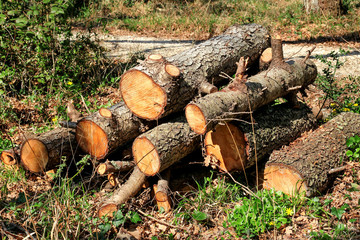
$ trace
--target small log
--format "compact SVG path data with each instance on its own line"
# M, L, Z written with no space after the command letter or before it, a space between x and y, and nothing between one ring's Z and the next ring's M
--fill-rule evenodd
M107 176L109 183L114 187L119 186L120 184L119 180L118 179L113 173L109 173Z
M20 157L20 148L18 147L14 147L14 148L7 150L2 151L0 157L1 160L4 164L9 165L15 165L19 163Z
M304 87L312 83L317 76L317 72L315 64L309 60L304 64L301 59L294 61L289 61L289 67L293 70L290 72L282 68L273 68L267 72L263 72L251 77L234 91L227 89L221 92L210 94L198 99L194 102L188 104L185 109L186 117L189 124L193 131L199 134L204 134L215 126L217 121L234 117L234 113L238 115L255 110L260 107L269 103L280 97L286 96L293 91L291 88L299 86Z
M287 194L291 195L304 192L309 197L317 194L327 189L332 179L336 176L336 172L329 174L331 170L341 166L343 161L347 158L345 154L347 150L346 143L347 138L360 134L360 114L347 112L339 115L334 118L306 136L283 148L272 153L265 167L263 188L268 189L272 188L282 191Z
M236 69L233 63L242 56L246 56L250 58L250 62L253 63L257 60L263 50L269 47L269 33L264 27L254 24L247 25L239 25L231 27L221 35L210 39L198 45L193 48L171 57L166 60L161 57L157 57L156 60L148 58L139 65L131 69L124 74L120 81L120 89L122 97L125 103L134 114L140 118L151 120L155 120L175 112L181 111L191 99L193 99L200 91L200 85L204 82L218 82L222 80L219 76L222 71L232 76ZM179 70L171 71L168 70L169 63ZM174 72L180 74L172 74Z
M205 152L207 156L215 158L216 163L221 171L229 172L233 170L243 170L254 165L263 159L275 149L279 149L280 147L293 141L303 133L313 128L316 124L316 120L311 110L303 103L299 109L293 109L286 103L281 105L271 106L266 106L256 111L253 116L254 128L252 128L251 121L246 123L242 122L223 123L219 124L212 130L206 133L204 140Z
M99 175L103 175L111 173L115 173L124 171L128 171L131 170L135 166L134 162L130 161L108 161L107 159L107 161L98 165L97 171Z
M42 134L41 134L36 137L27 139L22 143L20 150L20 155L21 163L25 169L35 173L42 173L49 169L55 168L61 161L62 157L69 159L75 156L77 148L77 144L75 140L75 133L72 129L58 128Z
M175 121L165 123L158 126L139 136L134 140L132 148L134 160L139 169L147 176L153 176L162 171L192 152L200 146L200 137L193 133L183 117Z
M138 167L135 167L134 170L127 181L116 190L111 197L107 198L101 205L98 211L98 215L100 218L104 216L107 216L112 217L114 212L118 211L118 206L124 203L131 197L137 194L140 190L145 182L146 176L140 171Z
M103 109L79 121L76 130L76 139L79 145L82 150L98 160L105 158L110 153L114 151L119 147L138 136L143 132L152 127L155 123L149 123L141 120L134 116L129 109L125 106L124 102L121 102L107 109Z
M159 211L162 207L163 208L165 213L171 211L171 201L168 194L168 181L166 180L159 180L158 183L153 185L153 189L155 194L155 198Z
M264 50L260 57L259 62L259 69L260 71L264 71L268 69L272 60L272 48L268 48Z

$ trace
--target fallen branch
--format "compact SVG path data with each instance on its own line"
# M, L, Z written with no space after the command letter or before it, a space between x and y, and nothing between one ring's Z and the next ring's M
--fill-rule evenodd
M146 176L140 171L138 167L135 167L134 170L127 181L116 190L115 191L112 196L105 200L101 205L98 211L98 215L100 218L106 215L109 216L113 216L113 213L117 211L118 210L118 206L125 202L131 197L137 194L140 190L145 182Z

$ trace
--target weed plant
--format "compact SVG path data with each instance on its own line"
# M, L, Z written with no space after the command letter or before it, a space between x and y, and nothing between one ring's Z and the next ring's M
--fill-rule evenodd
M291 222L291 218L296 211L296 204L292 201L290 197L281 192L277 192L273 190L261 190L254 195L248 198L244 197L234 208L235 209L229 211L227 220L229 225L235 228L236 233L240 236L244 236L250 238L257 236L262 233L273 228L279 228Z

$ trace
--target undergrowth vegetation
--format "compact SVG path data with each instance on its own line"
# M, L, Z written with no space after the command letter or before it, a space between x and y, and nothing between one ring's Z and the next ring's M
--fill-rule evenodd
M243 1L235 0L219 0L213 1L205 0L183 1L168 1L164 0L144 1L131 1L127 0L117 1L99 1L91 5L80 20L84 26L93 25L102 26L106 29L114 28L146 33L151 32L155 33L170 34L173 36L185 36L198 39L202 39L218 34L233 24L257 23L266 26L274 35L276 33L293 38L304 39L323 37L346 36L356 35L358 29L359 1L355 0L343 1L343 7L347 14L339 17L334 17L321 14L304 14L303 6L303 2L299 0L293 1L288 1L284 0L280 1L252 0Z

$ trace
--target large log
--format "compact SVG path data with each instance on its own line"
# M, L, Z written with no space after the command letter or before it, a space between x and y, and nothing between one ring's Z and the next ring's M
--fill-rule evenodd
M256 161L260 161L270 154L274 149L278 149L282 146L288 144L293 141L303 133L313 128L316 124L316 120L310 108L303 104L297 109L292 109L287 102L283 104L274 106L266 106L257 110L254 114L253 119L254 123L252 127L251 122L235 122L218 124L213 130L206 133L204 140L205 154L214 158L216 164L221 171L243 170L254 165Z
M104 158L104 157L129 141L133 139L149 128L154 125L154 123L150 123L139 119L133 115L129 109L125 106L124 102L116 104L108 109L101 109L93 114L79 121L76 128L76 139L80 147L84 152L89 154L99 160Z
M272 153L269 160L265 166L263 187L267 189L274 188L288 194L293 194L305 192L306 196L312 196L325 190L328 186L332 179L337 174L330 174L336 169L343 164L343 161L347 159L346 154L346 142L347 138L360 134L360 114L352 113L349 112L340 114L314 131L293 143L292 144Z
M200 137L193 132L191 130L189 126L186 122L185 118L181 118L178 120L162 124L139 136L134 140L132 149L135 162L141 171L147 176L153 176L162 171L189 154L200 146Z
M305 61L302 59L289 60L287 67L273 67L266 72L262 72L247 79L247 81L240 84L234 92L229 88L224 91L207 95L187 105L185 111L187 120L192 130L199 134L204 134L215 126L217 121L222 119L233 118L235 114L250 112L279 98L292 94L296 91L307 86L313 82L317 75L317 70L315 64L309 60Z
M128 71L123 75L120 81L120 89L122 97L125 103L136 116L149 120L154 120L174 112L181 111L190 100L194 98L208 82L218 82L221 78L219 77L220 73L224 72L231 75L235 72L236 68L235 62L242 56L250 57L250 64L258 59L263 50L269 47L269 33L264 27L254 24L235 26L231 27L221 35L210 39L198 45L191 49L171 57L166 60L160 56L152 56L139 65ZM213 92L213 88L207 86L203 88L209 89ZM203 92L209 92L208 89ZM179 77L177 73L181 73Z
M72 129L58 128L39 135L38 136L26 139L22 144L20 150L20 154L21 164L28 170L35 173L43 173L47 170L55 168L61 161L62 157L65 157L66 159L70 159L74 156L77 151L77 144L75 140L75 133Z

